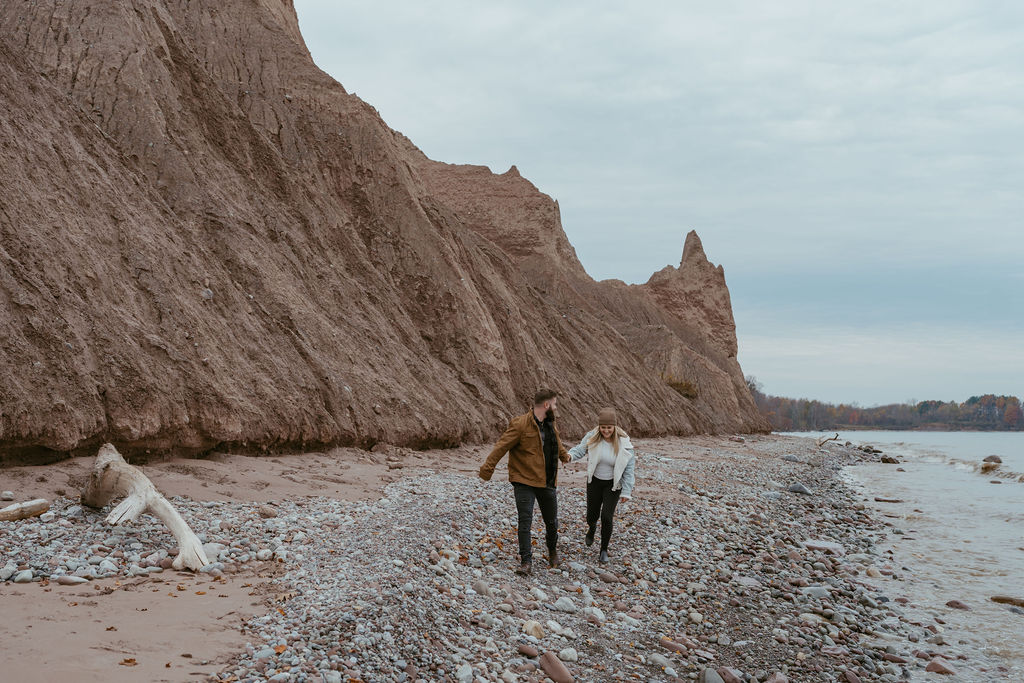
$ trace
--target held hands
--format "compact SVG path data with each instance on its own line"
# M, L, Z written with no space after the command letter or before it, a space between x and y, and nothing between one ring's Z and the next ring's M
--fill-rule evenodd
M566 453L564 453L559 455L559 459L563 464L567 464L571 462L571 457Z

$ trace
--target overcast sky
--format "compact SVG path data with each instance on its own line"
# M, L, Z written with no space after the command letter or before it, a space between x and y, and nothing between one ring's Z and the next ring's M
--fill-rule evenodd
M962 400L977 393L1024 393L1024 3L1013 1L841 2L521 2L513 3L296 0L301 28L317 65L378 109L384 119L437 161L486 165L499 174L515 163L523 175L560 203L564 228L590 275L641 283L666 264L678 265L685 232L696 228L711 260L724 266L737 320L741 365L771 394L873 404L927 399Z

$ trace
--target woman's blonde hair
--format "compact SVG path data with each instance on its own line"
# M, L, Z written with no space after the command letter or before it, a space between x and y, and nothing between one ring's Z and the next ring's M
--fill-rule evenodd
M620 436L625 436L626 432L622 428L615 426L611 441L612 441L613 451L617 456L620 449ZM588 450L603 440L599 424L593 434L587 442L587 446Z

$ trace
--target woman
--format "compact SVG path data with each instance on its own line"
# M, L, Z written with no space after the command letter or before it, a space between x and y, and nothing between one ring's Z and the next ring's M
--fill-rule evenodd
M585 540L587 547L593 545L598 518L601 522L601 541L599 562L608 563L608 547L612 532L614 511L619 500L630 500L634 482L635 456L633 447L626 432L617 426L616 414L614 408L604 408L599 412L598 426L586 434L580 443L569 451L572 462L588 456L587 513L588 529Z

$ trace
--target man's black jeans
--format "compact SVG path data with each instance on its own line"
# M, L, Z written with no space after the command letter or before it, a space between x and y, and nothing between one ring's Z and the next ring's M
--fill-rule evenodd
M518 537L520 558L522 562L532 561L532 552L531 533L535 500L539 506L546 530L546 543L549 551L556 548L558 537L557 502L557 488L532 487L518 482L513 482L514 492L518 515Z
M614 512L622 490L613 490L613 480L602 480L594 476L587 487L587 520L589 529L595 529L599 518L601 522L601 551L607 551L612 533Z

